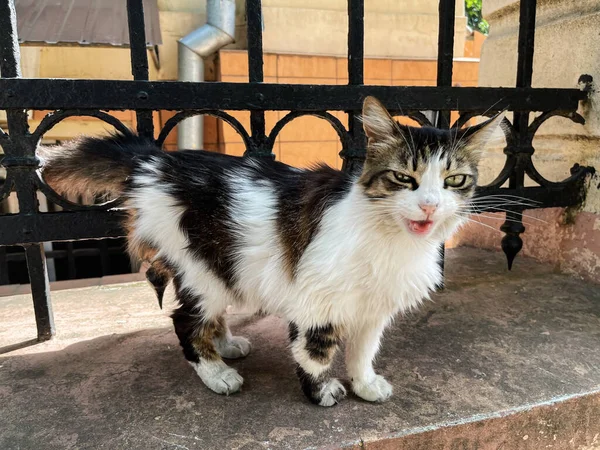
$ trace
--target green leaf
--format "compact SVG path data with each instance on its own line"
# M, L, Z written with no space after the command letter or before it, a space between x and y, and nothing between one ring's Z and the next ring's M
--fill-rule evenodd
M488 34L489 30L489 25L482 16L482 0L465 0L465 4L466 12L468 20L468 24L472 29L477 30L486 35Z

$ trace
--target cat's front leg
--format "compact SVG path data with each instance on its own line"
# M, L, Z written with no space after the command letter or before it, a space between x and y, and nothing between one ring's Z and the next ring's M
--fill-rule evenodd
M297 372L303 392L310 401L321 406L333 406L346 396L346 390L339 380L329 377L328 373L335 353L341 341L341 334L338 328L331 324L302 329L291 322L290 327L290 337L292 353L297 364Z
M346 365L349 376L352 382L352 388L355 394L365 400L379 402L384 401L390 398L393 390L392 385L381 376L376 374L373 368L373 361L379 349L380 341L388 320L381 320L383 321L365 323L357 328L349 335L346 346Z

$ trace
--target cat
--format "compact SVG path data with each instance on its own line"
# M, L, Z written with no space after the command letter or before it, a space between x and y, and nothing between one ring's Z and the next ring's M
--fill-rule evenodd
M178 305L171 316L185 357L209 390L226 395L239 391L244 379L222 360L247 356L252 346L246 338L232 335L223 316L228 304L282 316L289 324L290 344L302 390L310 401L321 406L335 406L346 394L345 386L327 374L339 345L346 341L346 367L353 393L366 401L381 402L392 396L392 385L372 368L384 331L395 315L418 306L441 283L440 247L466 219L466 211L477 184L477 166L481 152L500 127L503 113L469 129L440 130L432 127L410 127L397 123L378 99L367 97L363 102L362 120L367 139L366 157L361 173L347 173L322 165L307 169L294 168L280 162L201 151L164 152L149 140L129 132L103 137L85 137L57 146L39 147L42 176L53 189L62 194L108 194L122 198L128 215L125 225L131 254L152 264L147 276L156 289L160 302L167 283L172 279Z

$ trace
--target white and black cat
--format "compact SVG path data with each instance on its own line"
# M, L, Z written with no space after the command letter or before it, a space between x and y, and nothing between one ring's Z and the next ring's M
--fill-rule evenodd
M395 315L416 306L441 282L439 246L460 226L476 184L479 153L498 128L503 115L466 130L444 131L429 127L415 128L397 124L378 100L368 97L363 104L363 124L369 141L363 173L354 175L323 166L303 171L275 161L236 157L201 151L163 152L152 143L131 133L102 138L87 137L57 147L39 147L44 179L60 193L110 194L124 198L129 218L126 224L131 254L153 264L148 274L160 297L172 278L179 306L171 316L185 356L209 389L222 394L232 394L241 388L244 379L221 359L247 356L251 348L247 338L232 336L223 316L227 305L241 305L264 313L280 315L290 323L291 349L303 391L314 404L332 406L347 394L343 384L327 374L339 343L346 341L346 366L354 393L367 401L384 401L392 395L392 386L372 368L383 331Z

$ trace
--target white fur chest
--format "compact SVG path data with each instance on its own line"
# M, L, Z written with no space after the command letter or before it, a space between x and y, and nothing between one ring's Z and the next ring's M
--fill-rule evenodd
M325 216L319 235L309 247L303 256L293 290L297 301L289 308L288 313L296 321L315 319L321 322L331 322L350 326L368 321L387 319L398 312L405 311L418 305L436 286L442 280L438 262L439 252L437 244L423 240L417 242L405 233L382 233L357 212L354 204L347 202L336 207Z
M367 321L387 320L396 313L415 307L440 281L437 244L414 238L398 229L386 230L373 220L376 216L363 205L362 196L351 193L343 200L329 209L323 216L316 236L306 249L292 279L282 263L285 257L276 235L276 199L267 187L250 185L238 190L232 210L240 242L239 255L236 273L238 282L237 286L247 307L281 315L303 327L333 323L347 327Z

